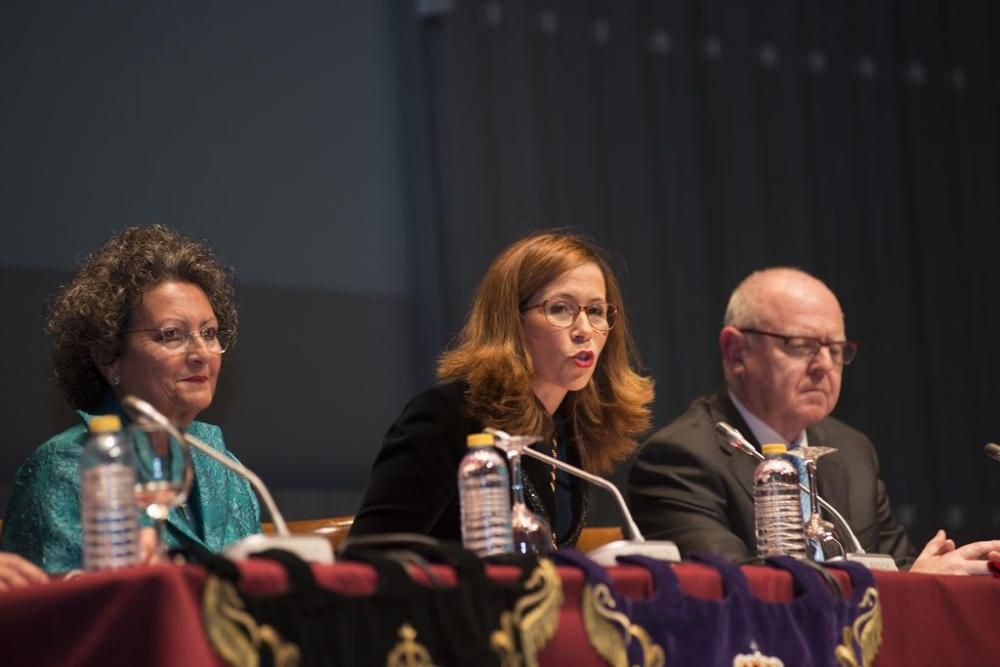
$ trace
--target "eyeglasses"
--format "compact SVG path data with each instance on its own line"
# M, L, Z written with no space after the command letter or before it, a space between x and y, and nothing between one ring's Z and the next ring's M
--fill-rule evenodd
M826 347L834 364L839 365L848 365L854 360L860 347L860 343L853 341L837 341L825 342L815 337L799 336L789 336L751 328L740 328L741 332L773 337L783 341L786 352L792 357L811 360L815 358L821 348Z
M210 352L222 354L231 346L232 339L229 333L216 327L205 327L199 330L191 330L176 326L167 326L159 328L150 328L126 330L122 333L158 332L160 334L157 341L169 350L177 350L186 349L193 344L196 336L201 338L206 348Z
M614 305L602 302L596 302L585 305L579 305L560 300L547 299L541 303L523 308L522 313L532 309L541 309L548 323L559 328L566 328L572 325L577 319L580 312L584 313L592 328L603 333L610 331L615 325L617 319L618 309Z

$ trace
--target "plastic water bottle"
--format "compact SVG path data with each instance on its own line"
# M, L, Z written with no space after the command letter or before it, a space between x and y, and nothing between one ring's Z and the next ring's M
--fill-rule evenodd
M492 435L483 433L469 435L467 439L469 451L461 461L458 471L458 481L461 510L461 524L463 545L481 557L497 554L513 552L510 485L508 468L504 458L493 448L494 440Z
M786 444L763 444L762 451L767 458L758 465L754 474L754 494L757 555L762 558L773 555L783 554L801 558L806 558L806 546L797 467L786 456Z
M81 488L81 515L83 550L83 565L85 570L101 570L132 565L139 562L139 519L135 496L136 474L132 454L126 437L121 430L121 421L117 415L94 416L88 424L91 434L84 447L80 460Z

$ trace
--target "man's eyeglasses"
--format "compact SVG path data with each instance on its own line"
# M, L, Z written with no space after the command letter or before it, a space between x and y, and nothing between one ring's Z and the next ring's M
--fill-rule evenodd
M618 310L614 305L602 302L596 302L585 305L579 305L560 300L548 299L538 304L524 307L522 313L532 309L541 309L548 323L559 328L567 328L575 322L581 311L585 314L592 328L603 333L610 331L614 327L617 318Z
M199 330L190 330L186 328L175 326L168 326L164 327L126 330L122 333L158 332L157 341L169 350L179 350L184 349L193 344L196 336L201 338L206 348L210 352L222 354L228 349L232 341L229 333L216 327L205 327Z
M814 359L821 348L826 347L834 364L841 365L848 365L855 359L861 343L853 341L834 341L826 342L814 337L800 336L789 336L751 328L739 328L741 332L773 337L783 341L785 351L792 357L810 360Z

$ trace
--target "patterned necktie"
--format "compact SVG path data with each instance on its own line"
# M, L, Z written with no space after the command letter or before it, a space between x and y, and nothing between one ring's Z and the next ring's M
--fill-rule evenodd
M807 490L810 486L810 482L805 459L799 456L792 456L798 470L800 481ZM812 507L810 493L806 490L800 490L800 501L802 509L803 520L806 521L810 518ZM824 557L821 548L817 544L813 550L813 560L817 562L824 562Z

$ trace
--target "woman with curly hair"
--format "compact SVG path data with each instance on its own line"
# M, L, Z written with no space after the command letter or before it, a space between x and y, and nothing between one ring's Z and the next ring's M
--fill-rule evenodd
M635 371L637 357L623 308L619 285L599 250L586 240L569 233L536 233L510 246L492 263L479 287L466 323L453 346L438 360L439 385L414 397L388 431L372 468L371 478L350 535L410 531L449 540L460 540L460 512L456 478L459 462L466 452L466 436L490 426L514 434L543 433L539 450L596 473L605 473L634 450L636 437L649 427L653 382ZM557 547L574 546L586 519L586 485L538 460L525 458L523 468L526 499L531 509L549 521Z
M17 552L50 573L79 568L82 560L78 461L92 414L117 414L128 421L118 401L129 394L149 402L174 423L235 460L225 447L219 427L193 420L212 403L224 351L235 341L238 320L231 277L206 246L160 225L129 228L116 235L88 259L52 302L48 329L53 338L53 378L80 417L80 423L50 439L29 456L17 473L0 539L0 549ZM260 506L248 483L206 456L192 450L194 482L186 504L171 511L167 520L168 546L179 546L185 537L215 552L243 537L260 532Z

